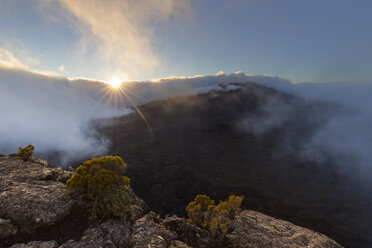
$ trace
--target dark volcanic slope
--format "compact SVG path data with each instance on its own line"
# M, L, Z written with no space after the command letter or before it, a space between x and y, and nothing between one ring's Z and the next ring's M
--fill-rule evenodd
M115 119L107 126L101 130L112 142L110 153L122 156L128 164L128 172L132 180L132 185L135 190L150 206L154 210L164 214L175 214L184 215L184 207L199 193L207 194L216 199L224 199L231 193L245 195L244 207L285 219L328 235L347 247L372 247L371 216L371 202L362 186L348 178L335 172L335 168L331 163L321 165L310 162L304 162L298 155L299 144L307 138L322 121L320 109L324 110L324 105L306 105L292 97L261 86L248 85L247 89L230 92L223 92L177 98L164 101L153 102L140 107L152 130L152 134L138 114L134 114ZM277 126L259 135L244 130L241 125L243 118L265 115L260 107L272 97L280 99L286 104L297 107L290 111L290 117ZM316 115L317 122L312 121Z

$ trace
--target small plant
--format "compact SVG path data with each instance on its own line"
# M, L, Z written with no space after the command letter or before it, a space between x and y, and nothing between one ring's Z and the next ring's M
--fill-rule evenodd
M92 204L91 219L103 218L111 216L122 217L130 212L130 205L131 201L127 189L130 183L130 179L123 175L126 170L127 166L119 156L105 156L100 158L94 158L85 162L77 168L76 173L67 182L67 187L70 189L83 189L86 193Z
M230 195L228 201L220 201L218 205L215 205L215 202L206 195L197 195L194 200L195 201L190 202L186 208L187 213L189 218L188 222L209 230L213 236L223 239L228 231L231 225L234 218L237 213L242 202L244 198L243 196Z
M24 147L19 147L19 150L16 157L18 159L20 159L24 161L28 161L31 157L34 149L34 146L30 144Z
M208 214L207 216L208 211L211 207L215 206L215 201L209 198L208 196L204 195L197 195L194 200L194 201L190 202L186 208L187 213L189 218L188 221L189 223L194 224L198 226L203 228L207 228L208 226L208 220L207 222Z

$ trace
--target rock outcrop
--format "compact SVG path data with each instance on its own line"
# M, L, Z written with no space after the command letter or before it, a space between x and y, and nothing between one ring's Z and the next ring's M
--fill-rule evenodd
M54 241L33 241L29 242L26 244L17 244L11 247L12 248L56 248L58 247L58 243L57 242L53 240Z
M323 235L305 228L300 227L286 221L279 220L254 211L245 210L240 212L235 218L230 231L224 239L213 237L209 231L195 226L189 223L183 218L174 216L163 219L150 212L145 202L135 195L133 190L129 187L129 194L132 198L131 215L118 219L110 219L100 222L91 222L89 226L84 227L77 237L64 239L60 237L37 235L40 230L53 233L53 224L61 219L79 225L69 214L77 202L84 201L81 195L76 196L66 189L63 183L72 174L59 169L50 168L46 161L34 158L28 162L21 161L12 156L1 156L0 161L0 247L25 248L141 248L214 248L222 247L271 248L277 247L298 248L338 248L342 247L334 241ZM88 216L80 216L80 221ZM62 233L70 231L62 228ZM13 236L22 237L12 240ZM78 206L85 205L79 202Z
M129 243L131 231L132 228L130 223L124 219L119 220L109 220L101 224L97 227L92 227L85 231L82 238L76 242L71 240L63 244L60 248L94 248L107 247L113 248L126 247L130 247Z
M185 219L176 216L172 216L165 219L162 223L166 228L175 232L178 234L178 239L194 247L214 247L218 244L215 244L214 240L211 235L207 230L203 229L189 223Z
M275 247L292 248L298 247L315 248L341 248L342 246L326 236L305 228L298 226L286 221L276 219L255 211L245 210L236 216L234 220L231 233L227 235L229 242L235 248L271 248Z
M133 226L133 232L131 238L131 242L132 248L146 248L150 247L155 248L167 248L171 241L177 239L177 233L173 232L154 222L154 217L152 214L148 214L143 217L137 220Z
M27 162L24 162L12 156L2 156L0 160L0 217L9 220L13 226L16 226L19 231L23 233L31 233L36 229L43 226L47 226L59 220L69 214L74 201L70 196L68 191L63 183L50 180L44 180L42 177L47 170L56 170L48 167L48 162L34 158ZM9 235L14 234L14 231L8 231ZM12 228L9 224L8 229Z
M0 217L0 239L9 237L16 234L18 230L14 225L12 225L10 220L1 219Z

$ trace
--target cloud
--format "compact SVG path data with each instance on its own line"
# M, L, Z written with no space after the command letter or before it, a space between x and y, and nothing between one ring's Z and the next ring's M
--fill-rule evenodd
M266 101L261 103L259 107L259 114L251 114L245 117L240 124L246 131L260 135L270 131L274 128L280 127L290 118L295 114L296 105L295 107L296 101L284 101L282 97L276 95L272 95L266 99Z
M33 71L24 67L21 62L10 53L2 51L2 61L6 61L6 65L0 64L0 113L2 113L2 120L0 124L0 153L5 154L16 152L19 146L30 144L35 145L37 153L42 156L59 154L61 159L59 162L64 165L76 158L88 157L92 155L104 154L110 142L96 134L90 123L96 119L107 118L127 114L133 111L125 107L131 107L133 103L140 105L151 101L186 95L203 93L213 90L236 90L238 86L230 86L225 82L245 82L250 78L243 74L235 74L216 76L212 75L188 77L172 77L141 82L142 81L123 82L123 88L131 100L125 95L120 95L121 101L115 102L107 88L107 84L96 80L79 78L71 79L55 74ZM123 101L126 106L121 106ZM110 97L112 102L108 104ZM279 81L282 79L273 79Z
M60 65L58 69L61 73L68 73L64 65Z
M109 94L102 100L107 85L101 82L89 79L70 79L57 75L31 71L23 67L22 63L10 53L0 49L0 111L4 119L0 124L0 153L15 152L18 146L33 143L40 152L58 151L64 159L64 163L74 158L105 152L109 142L96 135L90 125L91 121L100 118L106 118L129 113L133 103L139 105L154 101L180 96L200 94L212 91L233 91L243 87L236 84L251 82L274 88L293 95L305 103L326 103L324 108L318 108L303 120L320 124L308 138L301 141L298 147L303 158L321 162L330 158L344 170L356 167L360 172L371 171L372 154L370 150L372 146L372 101L370 95L372 83L351 83L347 82L329 83L294 83L286 79L264 75L246 74L242 72L214 75L199 75L191 77L179 77L175 76L145 81L137 81L123 82L122 87L126 95L119 95L126 107L107 104ZM246 119L243 122L248 131L261 135L274 128L286 125L289 116L296 118L298 112L297 105L300 101L286 101L273 97L261 106L263 115ZM328 108L328 103L337 108ZM295 139L301 140L296 135Z
M124 87L130 92L133 92L133 101L138 105L157 100L162 100L179 96L200 94L212 91L231 91L240 88L235 83L242 83L251 82L273 88L296 97L295 99L287 100L277 96L269 97L260 107L262 115L258 116L250 116L242 121L247 131L262 135L274 128L282 127L286 125L290 119L297 119L304 129L301 134L288 129L290 139L294 139L295 148L304 159L320 162L331 161L339 165L340 171L351 171L361 174L371 174L372 170L371 164L372 158L371 148L372 144L372 100L371 96L372 88L372 83L366 82L295 83L286 79L264 75L246 74L239 71L231 74L207 75L199 75L191 77L172 77L156 79L142 82L138 81L124 83ZM278 149L288 149L289 144L283 144ZM309 133L308 128L314 128L309 136L305 137L305 133ZM306 106L310 107L310 112L304 113Z
M153 45L155 37L155 28L153 24L168 20L172 17L182 17L186 16L190 9L190 0L128 0L124 1L112 0L59 0L60 6L55 1L47 0L41 1L45 13L50 13L51 8L61 16L71 24L81 37L80 44L80 51L88 53L92 52L99 56L103 61L105 65L103 70L106 74L106 79L114 76L122 78L130 78L145 70L150 71L154 69L159 63L158 55L154 52ZM49 14L50 18L56 19L56 16Z
M218 71L216 75L218 76L222 76L225 75L224 71L220 70L221 71Z
M11 51L4 49L0 48L0 66L7 67L19 67L26 68L26 66L17 59Z
M345 171L350 170L357 171L361 173L372 172L371 168L372 155L371 151L372 147L372 100L371 96L372 88L372 83L366 82L333 82L329 83L310 83L296 84L289 92L307 100L328 102L337 104L338 108L331 112L327 112L327 120L316 132L311 138L308 143L304 144L304 151L308 158L319 158L329 157L341 165Z
M2 113L2 120L0 124L0 153L15 153L18 147L30 144L35 145L37 154L45 154L58 153L62 160L58 161L64 165L75 158L80 158L94 154L101 154L105 152L108 144L107 140L96 136L90 125L91 121L97 118L105 118L128 113L126 109L117 110L111 106L107 107L103 104L99 104L100 92L106 86L102 82L80 79L69 79L55 75L49 75L31 71L21 67L0 65L0 113ZM13 64L17 64L12 58Z

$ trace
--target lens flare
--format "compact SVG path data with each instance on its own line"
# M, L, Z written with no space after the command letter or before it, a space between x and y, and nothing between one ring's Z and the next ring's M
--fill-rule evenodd
M106 106L114 105L117 108L124 107L125 109L129 105L124 102L128 102L130 107L131 104L131 108L135 109L136 111L143 120L145 123L151 136L155 136L154 135L150 126L147 120L141 111L136 105L135 103L129 95L129 94L135 97L139 97L138 96L125 87L125 86L127 82L119 79L120 78L114 78L110 80L105 82L106 86L103 87L101 91L103 94L97 105L99 104L107 98L107 101Z
M113 88L119 88L121 86L122 80L121 80L118 78L114 78L106 82Z

